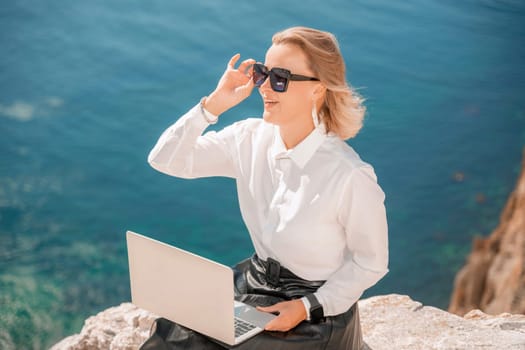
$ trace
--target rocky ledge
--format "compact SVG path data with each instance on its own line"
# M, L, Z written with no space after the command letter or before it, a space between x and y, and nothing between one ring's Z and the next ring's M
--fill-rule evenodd
M506 312L525 314L525 150L524 148L521 170L515 189L509 197L501 215L499 224L487 238L474 238L472 253L468 256L466 265L459 271L455 278L454 289L448 311L461 315L473 309L480 309L490 314L496 314Z
M494 349L500 350L525 349L525 315L514 315L506 313L495 316L488 315L478 310L474 310L461 317L431 306L425 306L407 296L394 294L377 296L359 301L362 328L365 341L369 350L416 349ZM156 316L129 303L124 303L119 306L113 307L87 319L80 333L66 338L52 347L51 350L71 349L76 350L100 349L123 350L137 349L148 336L151 325Z

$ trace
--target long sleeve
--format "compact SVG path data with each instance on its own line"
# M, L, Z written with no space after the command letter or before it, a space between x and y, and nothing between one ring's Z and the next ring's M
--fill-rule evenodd
M166 130L150 153L148 159L153 168L170 175L186 178L213 176L236 177L241 213L257 253L263 259L275 256L284 265L305 279L326 280L325 284L314 293L323 307L326 316L341 314L356 302L365 290L379 281L388 271L388 230L384 203L385 195L379 185L372 166L360 161L359 156L342 140L315 131L292 150L286 150L277 129L260 118L250 118L233 124L218 132L211 131L202 135L208 124L198 104ZM318 175L319 169L331 169L332 175L328 177ZM279 168L281 160L290 166ZM320 208L336 208L330 211L317 210Z
M384 205L385 194L377 183L375 174L372 167L367 166L353 169L343 190L339 206L338 220L345 227L347 252L343 265L331 275L327 281L315 294L323 307L325 316L336 315L345 311L358 300L364 291L378 282L388 271L388 231L385 206Z
M196 105L161 134L156 144L149 154L148 159L149 164L155 169L166 174L183 178L193 178L213 176L235 177L235 170L233 161L231 141L234 137L233 129L235 124L224 129L219 132L212 131L202 134L209 124L204 117L200 106Z

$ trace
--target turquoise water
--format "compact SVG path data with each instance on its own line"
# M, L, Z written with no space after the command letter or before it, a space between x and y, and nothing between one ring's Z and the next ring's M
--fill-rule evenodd
M85 318L105 308L130 299L124 232L129 228L231 265L253 251L239 213L233 180L218 178L187 181L159 174L147 165L146 156L163 129L213 89L230 56L236 53L262 60L274 32L293 25L306 25L331 31L337 35L348 66L348 79L367 99L368 112L364 130L350 144L375 168L387 198L390 234L390 273L364 295L395 293L408 294L424 303L446 308L456 270L462 265L474 235L487 235L498 223L499 214L516 180L525 140L525 44L525 5L519 1L407 1L396 3L383 0L342 2L270 1L263 3L216 1L177 2L173 1L6 1L0 7L0 348L43 349L69 334L79 331ZM224 115L216 129L244 117L261 115L259 94L254 94L246 102Z

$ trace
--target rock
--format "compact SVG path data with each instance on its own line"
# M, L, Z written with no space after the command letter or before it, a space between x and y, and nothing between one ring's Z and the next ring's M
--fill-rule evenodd
M380 350L405 349L409 350L428 349L501 349L510 350L525 349L525 315L503 314L495 317L474 309L463 318L431 306L425 306L407 296L393 294L373 297L359 301L360 313L364 339L367 345L366 349ZM108 309L87 319L80 333L66 338L52 347L51 350L62 350L66 349L81 350L103 349L120 350L137 349L148 337L151 325L156 316L129 303L124 303L119 306Z
M505 312L525 314L525 149L524 151L522 169L515 189L510 196L501 215L499 224L490 236L486 238L475 238L473 242L473 249L467 260L466 265L457 273L448 311L462 315L473 309L480 309L489 314L497 314Z
M506 349L525 349L525 315L518 315L504 314L497 316L492 316L477 310L473 311L462 317L447 312L438 308L430 306L423 306L420 302L414 301L407 296L393 294L389 295L372 297L359 302L364 339L369 349L378 350L405 349L409 350L446 349L492 349L497 350Z
M64 349L79 350L107 349L114 350L136 350L144 341L149 335L152 323L159 316L157 316L130 303L123 303L119 306L110 308L103 311L94 316L89 317L85 322L80 334L73 335L64 339L52 347L51 350L60 350Z

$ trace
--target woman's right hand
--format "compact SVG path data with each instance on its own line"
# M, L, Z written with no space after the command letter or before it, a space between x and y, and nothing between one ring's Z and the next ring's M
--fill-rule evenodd
M250 68L256 61L253 59L244 60L236 70L235 65L240 58L240 54L235 54L230 60L224 73L219 81L215 90L206 98L204 106L209 112L217 116L238 104L248 97L251 93L254 87L254 84L252 78L252 72Z

